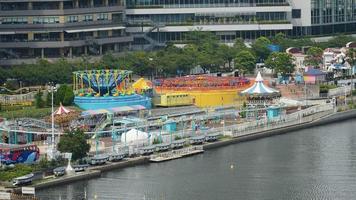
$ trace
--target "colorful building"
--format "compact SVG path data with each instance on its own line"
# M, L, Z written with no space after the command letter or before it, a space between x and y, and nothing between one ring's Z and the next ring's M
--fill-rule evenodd
M315 69L311 68L313 69L308 69L304 74L304 82L308 84L316 84L322 82L324 82L326 78L326 73L321 71L322 70Z

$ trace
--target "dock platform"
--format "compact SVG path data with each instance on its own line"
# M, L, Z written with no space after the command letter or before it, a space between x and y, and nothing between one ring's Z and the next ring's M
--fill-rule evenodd
M193 146L195 147L191 147L177 150L173 150L169 152L155 154L150 157L150 162L162 162L177 159L190 156L197 154L203 153L204 151L202 146Z

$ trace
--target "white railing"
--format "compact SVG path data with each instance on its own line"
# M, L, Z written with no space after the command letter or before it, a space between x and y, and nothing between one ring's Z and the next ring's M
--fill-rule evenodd
M329 103L327 104L319 105L310 107L306 109L302 110L289 114L282 115L279 117L270 120L262 119L228 126L212 128L207 130L201 130L197 131L189 130L182 130L176 132L172 135L168 133L162 133L161 135L164 142L170 142L171 137L179 136L184 138L199 135L209 134L216 133L227 134L233 137L238 137L261 132L300 124L311 122L319 119L329 115L335 112L334 104ZM145 140L136 141L133 143L127 143L125 145L124 141L116 143L115 147L116 151L120 151L120 149L129 149L130 154L138 153L141 147L150 145L150 140L144 139ZM99 151L104 152L111 152L113 149L112 145L111 147L107 147L99 148Z
M344 96L350 94L351 90L351 86L345 86L336 88L332 89L329 89L328 93L328 97Z

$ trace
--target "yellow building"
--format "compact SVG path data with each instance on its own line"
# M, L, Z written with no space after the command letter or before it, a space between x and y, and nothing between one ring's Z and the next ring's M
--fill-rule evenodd
M244 101L246 101L245 97L240 96L236 90L222 90L224 91L220 91L196 92L190 92L189 95L191 95L193 99L194 104L199 107L212 107L221 106L238 105L242 105Z
M239 91L235 90L211 90L209 91L190 91L185 93L170 91L162 91L161 94L154 97L153 102L156 106L161 106L168 107L188 105L195 105L199 107L210 107L223 106L238 105L242 105L246 101L245 97L239 95Z
M185 93L167 93L159 95L158 95L154 97L153 102L155 105L156 106L168 107L179 106L189 105L193 105L193 100L191 96L189 94Z

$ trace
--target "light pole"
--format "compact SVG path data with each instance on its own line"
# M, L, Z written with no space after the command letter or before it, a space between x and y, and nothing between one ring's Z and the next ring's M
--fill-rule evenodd
M347 103L347 86L345 83L344 88L345 95L344 93L345 96L344 99L345 101L344 102L346 107Z
M354 67L356 66L352 66L351 71L352 72L351 77L351 98L352 106L354 102L353 97L353 93L354 83L353 79L354 75Z
M304 79L304 96L305 102L305 106L307 106L307 91L306 82Z
M55 144L54 127L54 93L54 84L55 83L51 82L49 84L51 88L51 145L50 145L48 154L51 160L55 158Z

